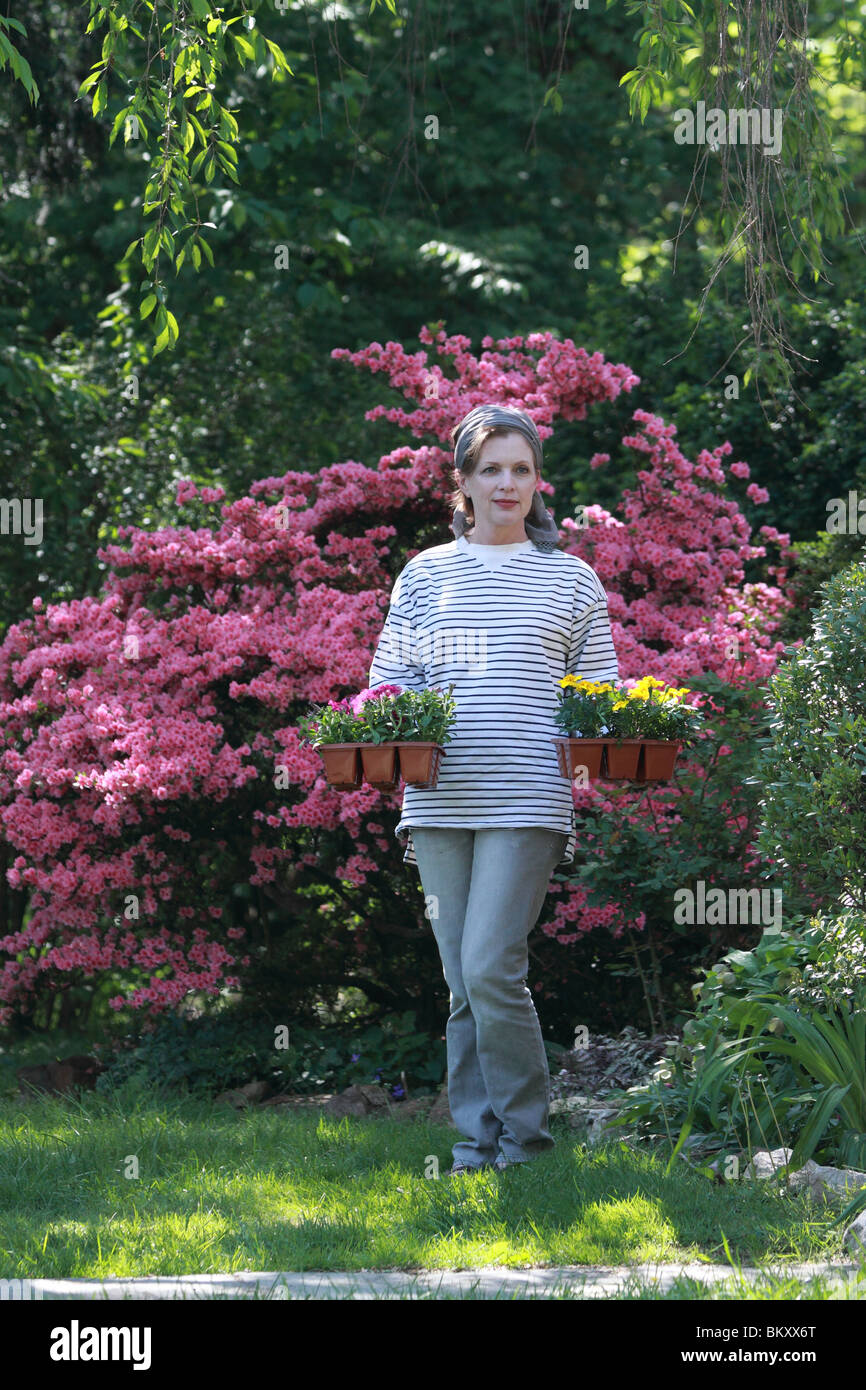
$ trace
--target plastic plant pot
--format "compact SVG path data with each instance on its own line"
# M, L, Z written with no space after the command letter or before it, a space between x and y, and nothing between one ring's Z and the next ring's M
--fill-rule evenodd
M400 773L406 783L413 786L431 789L436 786L439 774L441 758L445 754L442 746L432 742L418 741L398 743Z
M356 742L344 744L322 744L318 749L323 759L326 777L329 784L339 790L353 790L359 788L362 780L359 753L359 746Z
M643 780L652 781L669 781L672 777L677 756L681 745L679 741L657 740L644 740L643 745L642 769Z
M382 791L394 790L398 781L397 760L398 743L394 742L387 742L378 745L362 744L360 749L364 778L368 784Z
M605 739L607 771L606 775L609 780L628 780L637 779L641 748L643 743L643 739L625 739L619 740Z
M556 749L560 773L571 781L579 775L581 767L585 767L590 781L595 781L601 776L605 741L601 739L566 737L554 737L553 742Z

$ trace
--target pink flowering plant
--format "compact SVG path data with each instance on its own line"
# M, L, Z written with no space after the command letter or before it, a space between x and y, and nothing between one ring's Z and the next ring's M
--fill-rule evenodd
M0 947L0 1024L44 1010L73 988L105 987L112 1007L164 1013L193 992L210 997L274 980L274 951L285 963L279 1007L298 1007L354 981L393 1008L432 1006L417 981L438 978L421 896L411 933L405 867L389 823L396 795L366 785L348 793L329 788L309 732L342 739L423 736L443 742L446 707L433 692L377 693L351 709L352 692L363 691L397 571L419 550L419 537L446 533L452 462L449 431L476 404L499 401L524 407L545 439L558 421L583 421L640 384L631 369L545 332L482 342L477 354L467 337L424 326L419 352L391 342L331 354L381 378L407 405L374 405L366 415L393 423L397 446L370 466L346 459L312 473L282 465L237 498L185 478L176 485L177 523L157 530L129 527L96 553L104 574L100 593L46 604L39 597L0 642L0 863L6 879ZM745 583L744 564L766 555L739 506L738 489L756 506L767 499L725 442L689 460L675 442L676 427L639 408L621 445L636 479L612 512L589 504L580 524L566 515L560 522L560 547L592 565L604 587L623 680L650 674L703 692L705 721L680 783L608 798L604 788L572 788L583 829L572 875L556 880L541 930L560 948L603 929L674 951L669 887L700 872L722 884L766 866L755 846L757 789L747 783L752 730L762 726L761 691L785 647L777 632L792 604L782 587L787 570L766 563L760 582ZM765 525L759 539L785 548L789 538Z
M346 698L339 701L329 700L326 705L316 708L298 719L297 727L301 741L313 747L331 744L353 743L362 741L362 722L354 707L352 699Z
M337 703L331 702L323 709L301 718L298 725L301 735L315 747L329 743L354 742L378 745L385 742L408 741L428 741L442 746L452 738L450 730L456 717L456 703L452 694L453 682L446 693L434 688L421 691L406 690L391 683L363 690L353 697Z

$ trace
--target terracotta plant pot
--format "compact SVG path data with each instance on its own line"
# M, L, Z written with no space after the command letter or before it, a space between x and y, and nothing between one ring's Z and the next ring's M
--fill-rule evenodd
M644 740L641 771L643 780L669 781L672 777L677 756L681 745L679 741L656 740Z
M359 745L355 743L345 744L322 744L318 749L323 759L326 777L329 784L339 790L355 790L361 785L361 768L358 754Z
M402 777L408 785L431 789L437 784L441 758L444 754L442 746L432 742L416 741L407 741L398 743L399 755L399 769Z
M605 744L603 739L597 739L570 737L554 737L553 742L556 749L559 768L562 775L570 780L578 777L580 767L585 767L590 781L598 780L602 772L603 753Z
M364 779L372 786L383 791L393 790L398 783L397 754L398 743L394 742L387 742L378 745L362 744L360 748Z
M605 739L607 775L608 780L628 780L637 779L638 767L643 739L625 739L619 740Z

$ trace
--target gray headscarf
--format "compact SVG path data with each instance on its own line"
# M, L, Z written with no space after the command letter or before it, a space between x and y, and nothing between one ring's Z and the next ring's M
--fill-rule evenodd
M472 409L459 424L455 440L454 457L455 467L461 470L468 450L480 430L491 426L502 427L521 433L530 443L537 470L541 470L543 453L541 440L535 425L529 416L517 408L494 405L479 405ZM527 537L542 550L553 550L559 543L559 528L544 505L542 496L536 487L531 508L524 521ZM450 528L458 540L472 523L464 509L459 505L454 511Z

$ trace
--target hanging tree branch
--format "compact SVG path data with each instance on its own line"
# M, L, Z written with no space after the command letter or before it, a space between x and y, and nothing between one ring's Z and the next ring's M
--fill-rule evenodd
M808 360L787 341L781 307L781 291L787 284L801 294L798 278L807 270L815 283L823 277L822 232L835 236L844 230L843 204L847 206L832 147L825 105L816 99L814 87L840 79L846 63L866 57L866 37L845 28L832 54L822 53L809 33L808 0L695 0L694 8L684 0L626 0L626 13L642 15L637 65L620 79L629 94L629 112L644 121L651 104L661 105L675 82L685 83L693 100L724 114L724 122L714 121L718 136L698 143L689 194L695 193L697 214L710 161L718 158L722 190L717 222L725 244L702 295L701 311L714 281L729 260L741 261L751 327L737 347L751 338L751 347L743 384L764 375L769 385L789 385L794 372L788 354ZM769 127L773 132L772 146L763 138ZM760 122L761 141L751 138Z

